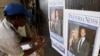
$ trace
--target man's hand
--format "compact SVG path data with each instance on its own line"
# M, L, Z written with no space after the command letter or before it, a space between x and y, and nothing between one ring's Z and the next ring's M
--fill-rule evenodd
M30 49L23 52L25 53L24 56L28 56L29 55L35 51L39 48L45 47L46 43L45 42L45 38L42 36L38 36L36 37L33 39L31 39L35 42L35 46L34 46Z
M30 37L32 38L27 37L23 37L20 43L21 44L23 44L35 42L36 46L39 47L44 47L46 43L45 40L46 39L42 36L39 36L35 37Z
M36 38L35 45L40 48L41 47L45 47L46 44L45 39L43 36L37 36Z

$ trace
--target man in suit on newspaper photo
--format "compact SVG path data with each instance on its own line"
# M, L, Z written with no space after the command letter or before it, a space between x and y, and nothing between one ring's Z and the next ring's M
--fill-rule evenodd
M81 28L80 31L80 38L76 44L72 44L72 49L74 49L70 51L76 56L88 56L90 44L87 40L86 37L87 39L86 35L86 31L85 28Z

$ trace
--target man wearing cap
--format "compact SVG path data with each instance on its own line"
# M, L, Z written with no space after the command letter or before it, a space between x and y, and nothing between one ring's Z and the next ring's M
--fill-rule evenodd
M29 54L30 54L37 49L44 46L44 42L42 40L41 42L39 38L37 39L38 38L30 39L28 40L31 41L35 41L35 47L32 48L32 49L25 51L24 52L20 46L20 43L22 38L21 37L17 31L17 28L20 26L24 26L26 22L26 17L32 17L32 14L26 11L23 5L19 3L11 3L7 5L6 5L4 9L4 13L5 17L0 23L0 52L1 50L4 54L5 53L10 56L29 56Z

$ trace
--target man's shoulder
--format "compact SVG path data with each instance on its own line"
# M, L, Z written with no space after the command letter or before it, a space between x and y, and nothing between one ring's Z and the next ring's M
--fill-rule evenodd
M86 38L85 42L88 46L90 43Z
M0 20L0 30L4 30L4 26L2 22Z
M9 34L14 35L13 33L15 32L11 31L11 29L8 29L7 25L5 24L1 21L0 24L0 37L1 35L4 36L9 36Z

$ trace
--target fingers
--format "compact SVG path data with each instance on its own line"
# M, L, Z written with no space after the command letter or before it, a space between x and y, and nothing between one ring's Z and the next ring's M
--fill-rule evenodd
M38 45L37 46L41 48L41 47L45 47L46 43L44 43L38 42Z
M45 42L45 38L42 36L37 36L37 41Z
M46 46L46 42L44 37L42 36L37 36L36 39L37 37L36 42L38 43L38 47L45 47Z

